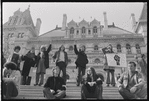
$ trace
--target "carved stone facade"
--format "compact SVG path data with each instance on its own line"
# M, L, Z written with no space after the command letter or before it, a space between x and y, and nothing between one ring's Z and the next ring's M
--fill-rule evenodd
M144 50L145 44L143 35L134 33L128 31L118 27L113 24L114 25L101 25L100 22L95 19L93 21L89 22L85 21L84 19L80 22L71 21L67 23L67 17L65 13L63 16L63 20L62 27L57 27L51 31L48 32L41 35L39 35L41 21L38 17L36 26L34 26L33 22L31 17L29 8L23 12L19 11L21 10L16 11L12 17L10 17L9 21L4 24L3 27L3 50L6 57L13 52L13 48L18 45L22 47L21 48L20 54L25 54L30 50L32 46L34 46L36 50L36 55L39 51L41 45L46 44L48 47L49 43L52 43L52 50L49 54L50 60L50 66L51 68L54 64L52 59L52 55L58 50L61 45L64 45L66 49L67 54L68 52L69 63L68 67L74 67L75 65L74 63L76 59L76 55L74 53L73 49L74 41L78 42L77 43L77 45L78 49L81 45L85 45L86 49L86 53L88 57L89 61L88 65L86 66L93 66L98 67L102 70L103 65L105 60L104 61L104 56L101 50L103 48L109 45L110 43L113 47L115 53L119 52L126 53L127 55L127 61L133 60L134 62L134 55L138 54L145 53L148 51ZM121 70L117 67L116 71L120 72ZM104 12L104 19L106 15ZM107 19L103 20L107 22ZM107 26L106 28L103 26ZM136 49L136 45L138 45L137 47Z

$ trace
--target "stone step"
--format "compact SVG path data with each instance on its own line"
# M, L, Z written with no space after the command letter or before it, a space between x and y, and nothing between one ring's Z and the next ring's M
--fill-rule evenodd
M43 87L41 86L35 86L25 85L21 85L20 88L20 92L18 97L16 98L13 99L46 99L43 96ZM81 87L79 86L80 87L76 86L77 85L73 82L68 82L67 85L66 96L67 94L66 98L63 99L81 99ZM118 90L118 88L116 87L107 87L103 85L103 99L122 99L122 98L119 93Z

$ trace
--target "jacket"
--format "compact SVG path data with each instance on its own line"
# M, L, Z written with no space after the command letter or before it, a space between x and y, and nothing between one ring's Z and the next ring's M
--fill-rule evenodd
M50 44L47 50L48 51L45 51L43 52L45 57L44 66L45 64L46 69L49 68L49 53L51 50L51 46L53 45ZM37 68L40 58L41 60L40 54L41 54L40 51L36 57L36 66Z
M139 72L135 71L134 75L131 77L130 76L128 71L126 72L124 72L118 80L117 84L118 86L119 87L122 83L123 87L124 87L128 89L130 89L135 86L138 88L140 88L141 87L143 83L142 76Z
M59 59L60 55L60 50L58 51L56 51L53 57L53 59L57 59L56 62L57 63ZM68 57L67 52L64 51L64 60L66 67L68 64Z
M78 51L76 45L74 45L74 51L77 56L77 58L75 62L76 66L77 67L81 67L86 68L86 64L88 63L87 55L83 52L82 51Z
M54 77L54 76L52 76L47 79L46 83L45 83L44 88L50 88L50 89L53 89L56 92L59 89L59 90L66 90L66 88L64 86L65 85L64 79L60 77ZM54 79L55 79L55 80ZM55 81L55 82L54 82Z

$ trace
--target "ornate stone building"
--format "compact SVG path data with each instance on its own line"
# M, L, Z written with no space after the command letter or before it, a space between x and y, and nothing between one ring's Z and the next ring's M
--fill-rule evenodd
M75 68L75 66L74 62L76 59L76 55L75 55L73 50L74 40L78 41L77 42L77 46L79 47L81 45L85 45L86 49L87 57L88 55L89 62L87 66L94 66L104 73L102 70L104 59L101 49L111 43L113 47L115 52L120 53L126 53L127 57L127 61L134 60L134 55L144 53L146 53L145 47L147 43L145 43L144 39L144 35L148 36L146 30L147 22L142 22L142 20L146 15L143 14L146 13L147 9L145 6L142 11L142 13L143 17L140 17L140 19L137 25L136 24L134 14L132 14L132 19L133 23L132 26L136 28L134 32L130 32L124 29L120 28L113 23L112 25L108 25L108 21L107 17L106 12L103 13L104 21L104 25L101 25L100 21L99 21L95 19L93 21L89 22L83 19L81 22L76 22L72 20L67 23L67 15L65 14L64 13L63 18L62 27L60 27L56 26L56 28L48 32L39 35L40 32L41 20L40 18L37 19L36 26L33 23L32 18L30 12L30 8L27 9L23 12L20 11L20 9L15 12L14 11L14 15L10 17L8 22L6 22L3 26L3 50L5 55L11 54L13 51L14 46L18 45L22 47L20 53L22 54L26 54L29 49L33 46L34 46L36 50L36 54L39 52L40 46L45 44L48 46L51 41L52 45L52 50L49 54L50 60L50 67L54 65L53 61L52 60L52 56L58 49L62 44L64 45L68 54L69 60L69 64L67 68ZM121 68L116 68L116 73L121 72Z

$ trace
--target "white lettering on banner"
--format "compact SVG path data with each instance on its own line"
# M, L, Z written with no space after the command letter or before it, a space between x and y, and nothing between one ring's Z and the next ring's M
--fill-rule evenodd
M107 54L106 54L108 65L108 66L121 67L127 67L126 54L122 53L116 53L118 54L114 53L109 54L111 53Z

